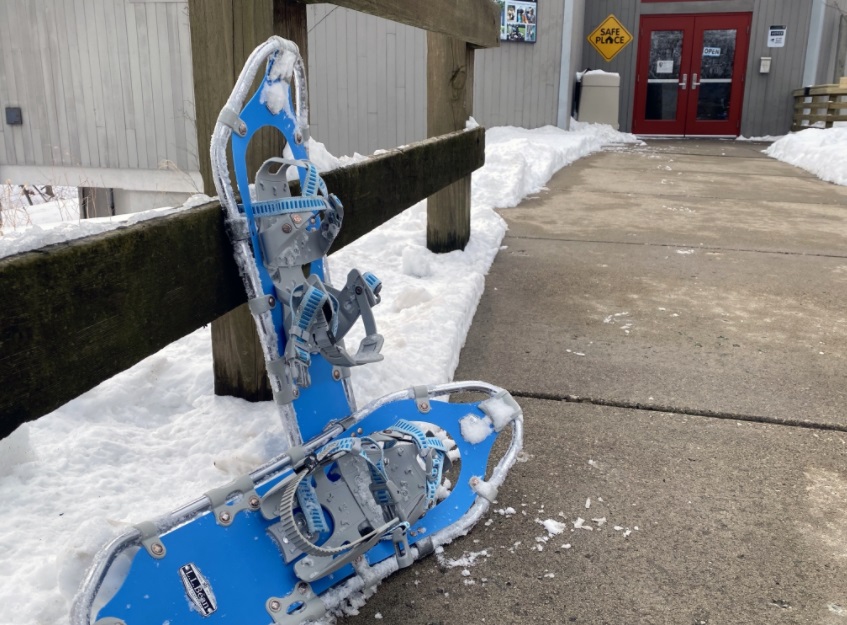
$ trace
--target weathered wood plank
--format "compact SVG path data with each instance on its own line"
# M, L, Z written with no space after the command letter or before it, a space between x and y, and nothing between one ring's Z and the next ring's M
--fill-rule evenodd
M499 4L490 0L428 0L424 2L417 0L332 0L332 4L437 33L443 34L466 42L475 48L499 47L500 15ZM318 4L327 0L301 0L306 4Z
M246 300L224 230L222 211L216 202L100 235L0 260L0 288L5 302L0 311L0 378L8 382L0 387L0 438L22 423L45 414L237 306ZM424 141L324 175L328 188L340 196L345 206L344 226L333 249L339 249L444 186L469 174L484 163L484 132L481 128Z
M847 95L847 88L840 87L838 84L829 84L827 85L820 85L794 90L792 94L796 97L807 96L830 95Z
M437 33L429 32L427 36L427 134L431 137L462 129L472 112L473 93L474 52L465 42ZM440 190L429 199L427 207L427 249L437 253L444 253L464 249L470 237L470 205L471 181L469 176Z

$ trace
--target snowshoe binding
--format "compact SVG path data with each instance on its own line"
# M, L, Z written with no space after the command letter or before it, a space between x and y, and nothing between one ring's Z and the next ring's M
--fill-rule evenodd
M136 525L112 541L97 555L74 602L71 625L125 625L222 623L298 625L320 619L352 597L470 530L486 511L522 446L522 413L508 392L480 381L416 387L388 395L358 410L347 382L352 368L381 359L382 337L377 331L372 309L380 300L381 283L373 274L352 270L341 290L331 286L323 259L343 223L343 205L327 188L308 156L306 80L301 57L295 44L275 36L252 52L219 119L212 140L213 173L263 348L277 406L290 440L284 453L254 471L162 517ZM283 133L293 158L270 158L255 175L252 196L244 157L251 137L266 125ZM495 436L506 427L512 431L509 447L485 479ZM366 334L355 354L347 352L341 340L360 317ZM467 403L432 401L458 391L482 394L482 401ZM244 101L256 74L265 65L263 84L245 106ZM230 184L227 148L231 144L240 202ZM293 167L299 175L299 195L292 195L287 173Z

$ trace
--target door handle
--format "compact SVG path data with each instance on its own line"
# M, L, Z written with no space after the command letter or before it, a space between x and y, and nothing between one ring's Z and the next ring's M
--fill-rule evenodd
M682 76L682 80L679 84L679 85L683 91L687 89L687 84L688 74L683 74Z
M693 73L692 76L692 81L691 88L692 90L696 90L699 85L701 84L697 79L697 73Z

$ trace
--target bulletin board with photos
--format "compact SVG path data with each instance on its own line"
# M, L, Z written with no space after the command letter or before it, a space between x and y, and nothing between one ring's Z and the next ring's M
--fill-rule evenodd
M501 10L501 23L500 40L533 43L537 42L537 0L498 0Z

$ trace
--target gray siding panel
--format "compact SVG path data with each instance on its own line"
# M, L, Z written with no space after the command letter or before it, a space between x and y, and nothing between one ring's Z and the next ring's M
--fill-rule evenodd
M24 126L4 129L0 151L0 165L101 168L156 168L165 161L184 171L197 171L196 138L187 9L187 1L163 3L127 2L123 0L5 0L0 3L0 83L4 103L22 106L24 113Z
M585 13L585 35L582 58L584 69L601 69L605 71L619 73L621 77L619 106L620 110L619 122L621 131L629 131L631 127L634 94L637 50L639 33L640 3L630 0L599 0L586 2ZM588 42L587 38L610 14L614 15L634 37L633 41L622 50L611 62L607 62Z
M11 23L10 18L10 7L0 2L0 88L9 105L18 105L19 99L13 94L17 93L13 61L9 42L11 41L10 36ZM18 162L19 157L23 161L23 132L19 129L7 128L4 122L5 152L0 154L0 158L6 158L8 162Z
M753 16L741 132L744 136L758 136L783 134L789 131L793 114L793 99L790 92L802 86L802 82L811 14L811 2L798 2L794 0L756 0ZM767 48L768 27L777 24L788 26L785 48ZM759 74L759 59L769 55L772 59L771 73Z
M536 44L504 42L497 48L475 51L474 104L474 118L486 127L510 125L532 128L556 124L560 71L564 2L541 2L538 8L538 39Z
M369 153L426 138L426 35L424 31L344 9L320 5L308 5L309 47L310 121L314 138L325 143L330 151L337 154ZM474 82L474 117L485 126L514 125L532 128L556 123L561 51L563 2L549 2L539 6L539 31L537 44L502 43L500 48L475 51Z
M425 104L425 66L426 40L424 31L345 9L324 5L308 5L309 42L308 76L309 80L311 134L334 154L371 153L378 149L387 149L425 138L426 133Z

